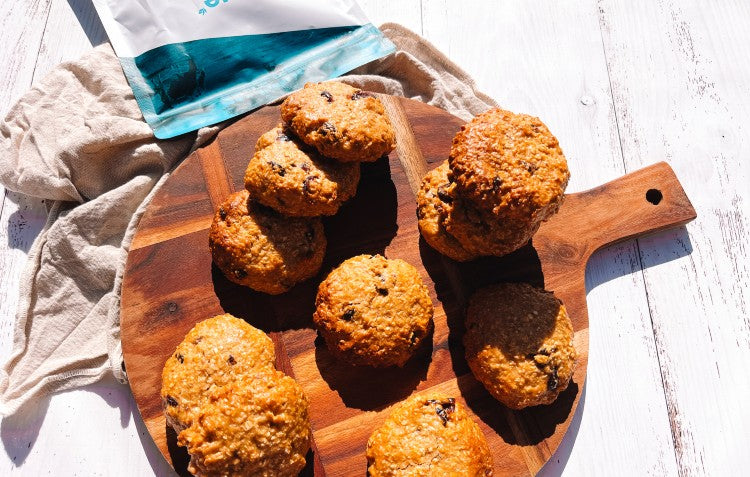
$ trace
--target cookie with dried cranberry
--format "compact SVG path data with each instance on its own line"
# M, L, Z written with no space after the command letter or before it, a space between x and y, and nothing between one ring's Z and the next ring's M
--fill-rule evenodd
M564 306L552 293L521 283L502 283L480 289L470 298L466 318L465 350L468 363L474 375L494 397L507 406L514 409L552 403L567 387L573 375L577 353L573 342L574 334L571 322Z
M477 256L502 256L512 252L524 246L538 230L540 223L535 221L519 223L509 223L479 209L472 203L457 195L454 187L453 194L455 198L446 209L443 225L448 234L454 238L468 252Z
M244 178L245 186L253 199L286 215L310 217L335 214L343 203L356 193L360 172L358 163L343 163L323 157L303 144L280 125L261 136L256 146L256 151L249 163Z
M433 307L428 291L416 269L405 261L398 259L387 259L380 255L360 255L346 260L329 274L319 286L313 318L317 328L333 355L354 365L366 365L376 367L403 366L414 353L432 328Z
M502 225L518 228L526 225L530 228L554 214L560 206L570 176L565 157L557 140L542 121L535 117L499 109L492 109L476 117L464 126L454 138L449 158L452 179L456 184L458 195L485 213L494 215Z
M304 88L289 95L281 106L281 117L303 142L316 148L322 155L344 162L359 161L374 161L390 152L395 146L395 133L381 101L372 94L339 82L328 82L324 83L307 83Z
M421 235L429 245L444 255L461 262L472 260L481 255L469 251L452 235L447 231L445 224L449 212L455 199L453 190L455 186L448 179L449 170L447 160L439 166L426 174L422 181L420 189L417 194L417 209L418 225Z
M199 476L297 476L305 465L305 456L309 449L311 432L308 414L308 401L297 382L279 371L273 371L257 374L216 389L191 426L179 433L177 443L186 447L190 455L189 472Z
M484 477L493 475L493 463L487 442L480 428L467 413L462 403L453 398L437 391L416 395L395 406L386 420L369 438L366 450L368 476L373 477L471 476Z
M273 342L264 332L229 314L224 314L207 319L198 323L191 329L166 362L163 369L161 395L164 412L168 423L178 432L192 424L203 406L208 402L210 394L214 389L250 375L273 370L275 357Z
M296 284L317 274L322 263L327 243L322 224L319 218L286 217L272 209L252 201L247 189L233 194L218 208L209 232L209 244L214 262L230 281L269 294L279 294L287 291Z

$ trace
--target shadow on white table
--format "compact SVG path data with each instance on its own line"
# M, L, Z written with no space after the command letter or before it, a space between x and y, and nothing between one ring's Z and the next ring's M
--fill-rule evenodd
M21 468L33 452L38 440L46 440L42 448L57 449L40 462L37 455L32 469L46 465L48 470L56 470L65 473L56 463L67 459L88 461L91 475L143 475L150 469L156 476L173 476L174 472L159 451L147 430L128 387L119 383L112 377L107 377L100 382L74 390L42 398L30 404L14 415L4 418L0 424L0 435L5 452L16 468ZM86 447L70 449L70 433L74 432L88 434L91 438ZM123 440L121 435L124 430L130 435L127 441ZM119 411L119 428L117 428L118 421L113 414ZM110 444L120 447L127 442L126 448L112 448ZM22 473L33 475L33 469ZM81 442L80 438L74 441Z

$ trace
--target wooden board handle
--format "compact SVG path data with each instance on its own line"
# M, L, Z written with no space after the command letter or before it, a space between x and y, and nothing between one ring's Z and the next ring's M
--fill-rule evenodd
M555 235L574 234L585 244L585 250L580 251L583 256L587 257L601 247L639 235L687 223L696 217L695 211L671 167L666 162L659 162L592 189L567 196L558 214L542 227ZM546 238L558 239L565 243L571 241L562 236Z

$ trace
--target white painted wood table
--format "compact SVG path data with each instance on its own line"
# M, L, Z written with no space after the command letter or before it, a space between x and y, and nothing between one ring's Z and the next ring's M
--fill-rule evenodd
M589 369L581 406L563 445L541 473L545 475L747 475L746 457L750 433L750 318L749 204L750 198L750 3L741 0L706 2L694 0L626 1L419 1L364 0L360 2L375 24L393 20L421 33L476 78L479 87L509 109L540 116L560 140L572 170L569 192L586 189L663 159L672 164L699 216L685 227L610 247L593 256L587 274L590 338ZM168 475L172 473L147 434L127 386L110 381L40 400L32 410L1 420L0 475ZM76 58L107 38L89 0L29 0L6 3L0 22L0 109L5 112L16 99L60 61ZM42 202L8 191L1 195L0 260L0 361L9 356L20 276L28 250L46 218Z

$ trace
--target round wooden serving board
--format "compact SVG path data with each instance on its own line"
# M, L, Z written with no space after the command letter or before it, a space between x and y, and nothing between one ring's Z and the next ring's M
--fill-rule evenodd
M325 476L366 475L365 445L370 434L387 417L390 406L417 392L433 389L444 391L464 402L485 434L493 454L496 476L535 474L557 449L574 415L586 376L589 338L584 276L587 260L594 251L608 243L691 221L696 214L670 167L662 162L586 192L568 195L558 214L542 226L529 245L508 256L458 264L437 253L420 238L415 215L415 193L424 173L447 158L452 140L464 122L444 111L416 101L380 95L397 132L397 149L386 159L362 166L362 177L356 197L342 207L336 216L324 219L329 248L320 274L280 296L268 296L230 283L212 263L208 247L208 231L215 209L230 193L243 188L243 175L258 137L281 121L277 105L260 109L226 128L209 144L188 157L158 191L141 220L129 254L122 288L121 321L123 350L129 382L143 418L154 441L179 473L184 474L188 457L184 449L177 446L175 433L167 428L160 404L161 371L166 359L196 322L227 311L271 334L277 348L277 367L296 378L309 397L313 444L305 473ZM493 399L472 376L465 361L462 343L464 307L468 296L480 286L501 281L524 281L553 291L565 303L573 323L579 358L573 381L554 404L512 412ZM333 359L311 325L315 293L322 278L345 258L365 253L403 259L417 267L430 290L435 307L433 339L404 368L383 370L350 367Z

